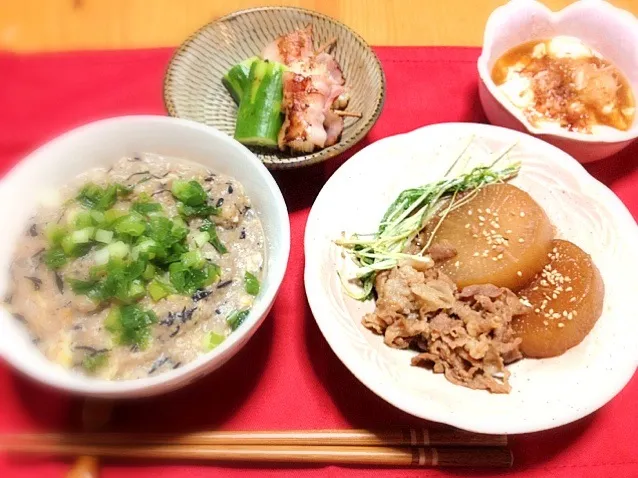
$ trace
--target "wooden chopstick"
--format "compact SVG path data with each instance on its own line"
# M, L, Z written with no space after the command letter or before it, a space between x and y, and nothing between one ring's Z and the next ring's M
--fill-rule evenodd
M486 435L467 432L450 428L444 429L404 429L376 431L364 430L309 430L287 431L220 431L177 434L91 433L75 433L0 435L0 443L31 443L50 444L57 443L69 445L85 444L90 445L134 445L149 444L183 446L209 445L326 446L411 446L502 447L507 445L507 435Z
M371 446L286 446L260 445L224 445L214 446L192 445L152 445L122 446L24 442L6 444L4 448L8 451L22 453L35 453L64 456L85 455L125 459L189 460L277 463L334 464L418 467L510 467L512 463L512 455L508 449L496 447L480 448L430 448L420 447L410 448Z

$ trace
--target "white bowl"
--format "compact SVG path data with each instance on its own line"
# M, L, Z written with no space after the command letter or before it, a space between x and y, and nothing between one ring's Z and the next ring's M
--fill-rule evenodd
M632 127L627 131L612 131L602 134L591 135L566 131L548 132L532 126L519 109L513 105L492 81L490 73L494 64L503 53L515 46L528 41L565 35L577 37L598 51L622 70L627 77L634 92L638 97L638 19L630 13L615 7L602 0L580 0L557 12L553 12L539 2L532 0L513 0L495 10L488 19L485 29L482 53L478 60L479 86L479 96L488 120L493 124L533 134L557 146L584 163L604 158L620 151L638 137L638 120L634 120Z
M525 134L495 126L466 123L452 123L428 126L410 133L380 140L357 153L332 176L319 194L308 219L305 238L305 283L310 306L318 326L335 353L357 378L375 393L398 408L415 416L482 433L525 433L556 427L576 420L598 409L619 392L634 374L638 360L635 342L638 327L633 299L638 296L638 284L633 278L638 267L638 226L621 201L605 186L589 175L577 161L552 145ZM333 242L341 233L374 232L387 208L400 191L440 179L471 136L482 148L498 151L517 143L510 156L522 160L522 170L512 183L528 192L544 209L558 231L558 237L570 240L591 254L605 281L605 298L602 316L583 342L559 357L541 360L525 359L510 366L512 392L501 395L462 387L448 382L443 375L410 365L410 358L418 352L388 348L382 338L360 325L364 314L374 309L373 301L358 302L344 295L337 271L351 262Z
M89 396L129 398L163 393L183 386L219 367L241 349L264 320L272 305L286 269L290 246L290 228L286 205L279 189L271 175L255 155L239 143L213 128L191 121L160 116L129 116L103 120L83 126L60 136L31 154L6 175L0 183L0 215L3 221L3 240L0 245L0 294L5 295L9 280L8 271L16 243L25 229L28 220L35 207L37 192L61 186L77 175L91 168L109 165L121 157L138 152L150 152L194 161L220 173L234 177L244 186L264 227L266 243L266 273L260 294L246 321L216 349L179 368L154 377L125 381L111 381L88 378L72 372L46 359L32 343L24 327L5 310L0 309L0 354L5 360L27 376L53 387Z

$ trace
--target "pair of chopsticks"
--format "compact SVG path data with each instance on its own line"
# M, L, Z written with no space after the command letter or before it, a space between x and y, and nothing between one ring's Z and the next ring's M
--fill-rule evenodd
M209 432L178 434L83 433L71 434L28 434L0 436L0 449L13 453L67 456L93 456L126 459L232 461L272 463L327 464L434 467L508 467L512 465L512 455L507 446L507 437L500 435L482 435L451 429L411 429L390 431L342 430L235 432Z

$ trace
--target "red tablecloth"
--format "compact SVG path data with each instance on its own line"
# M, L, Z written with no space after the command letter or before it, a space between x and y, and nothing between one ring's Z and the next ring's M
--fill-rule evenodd
M121 404L115 411L114 427L143 431L211 429L299 429L427 425L389 406L359 383L337 359L319 332L307 305L303 284L303 233L309 208L326 179L352 153L312 168L275 174L290 209L292 248L288 271L272 313L248 345L223 368L186 389L165 396ZM156 50L30 55L0 54L0 174L33 148L69 128L105 116L142 113L163 114L162 79L171 51ZM450 121L485 121L477 96L476 49L448 48L377 48L388 79L387 99L381 119L358 148L383 137L412 130L422 125ZM556 430L512 438L516 467L500 474L523 477L559 476L600 477L638 477L638 378L634 377L625 390L603 409L587 418ZM0 431L67 429L79 423L80 400L41 387L13 373L6 365L0 364ZM296 476L308 477L367 476L370 470L348 467L295 467L269 468L156 463L144 467L120 464L106 465L103 477ZM638 143L614 159L587 167L592 174L612 188L638 218ZM62 477L68 465L63 462L46 460L25 465L0 455L0 477ZM380 477L495 476L495 471L413 470L382 469L374 473Z

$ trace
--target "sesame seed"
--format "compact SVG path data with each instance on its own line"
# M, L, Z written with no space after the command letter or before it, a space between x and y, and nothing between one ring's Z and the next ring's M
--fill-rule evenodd
M537 307L534 311L536 312L534 313L540 313L540 309L538 308Z
M570 302L574 302L576 301L576 297L571 297L569 301Z
M522 238L519 238L518 241L519 243L523 243L526 241Z
M557 319L561 317L561 314L560 313L556 313L556 312L552 314L552 317Z
M543 321L543 322L545 326L548 326L549 324L550 323L546 320Z
M490 208L486 208L485 212L489 214L491 213L491 209Z
M567 292L569 292L573 290L571 286L569 286L564 290Z
M525 217L525 212L521 211L520 213L520 217Z
M460 261L456 261L455 263L455 267L458 268L460 265Z
M497 257L492 257L493 262L494 261L497 261L498 260Z
M478 235L477 234L473 234L472 237L474 238L478 238Z
M566 325L565 324L561 322L562 323L558 323L558 327L561 328L562 328Z
M478 213L482 213L484 211L481 209L477 209Z
M479 253L478 252L474 252L473 255L473 257L478 257L479 255Z
M480 221L485 221L485 217L481 215L479 215L478 218Z
M522 277L522 275L523 275L521 271L517 271L517 276Z
M557 299L557 294L552 294L552 298L555 299Z
M501 253L499 254L498 254L497 258L499 259L503 259L503 254Z
M470 209L467 214L471 216L473 213L474 212Z
M507 229L506 232L507 234L511 234L513 231L511 229Z
M479 222L479 226L484 226L484 222Z
M470 228L470 224L468 222L465 226L466 229L469 229Z

